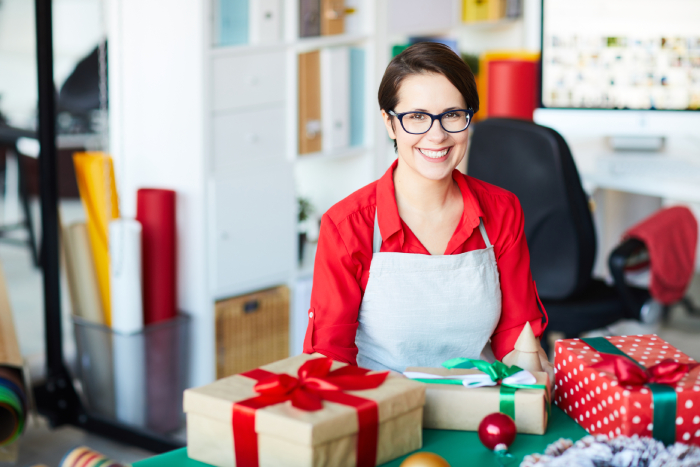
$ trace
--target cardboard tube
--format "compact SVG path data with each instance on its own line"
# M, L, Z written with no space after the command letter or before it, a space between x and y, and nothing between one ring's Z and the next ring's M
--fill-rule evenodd
M101 301L105 316L104 321L107 326L111 326L111 310L109 272L108 223L111 219L119 217L118 201L111 157L101 152L74 153L74 163L79 191L87 216L87 229L100 292Z
M117 419L122 422L141 427L145 427L146 417L146 378L145 349L142 331L144 322L142 302L141 259L141 223L132 219L117 219L110 222L109 227L111 298L112 304L113 355L115 393L115 411Z
M65 253L66 270L73 309L74 314L94 323L103 324L105 316L101 300L97 277L89 242L87 226L85 223L75 223L63 229L62 241Z
M176 194L173 190L153 189L140 189L137 193L137 220L141 223L143 230L142 241L144 312L144 320L146 325L155 323L173 318L177 314L176 237Z

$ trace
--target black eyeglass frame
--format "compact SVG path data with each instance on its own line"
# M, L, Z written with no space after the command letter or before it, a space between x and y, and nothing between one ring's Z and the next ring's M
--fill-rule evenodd
M438 120L443 130L449 133L458 133L466 130L470 126L474 113L473 108L467 109L452 109L437 115L434 115L426 112L416 111L403 112L398 114L392 110L388 111L389 115L397 117L404 131L409 134L418 135L427 133L432 127L435 120ZM431 119L430 125L424 132L416 133L411 132L406 129L403 123L403 117L408 114L421 114L429 116ZM450 131L445 128L441 120L443 116L449 113L458 111L462 111L467 113L469 117L467 124L464 129L455 131Z

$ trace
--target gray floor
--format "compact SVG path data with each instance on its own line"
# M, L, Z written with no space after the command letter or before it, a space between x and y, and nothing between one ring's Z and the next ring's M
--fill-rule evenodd
M38 379L42 377L44 358L43 297L41 272L32 265L27 249L0 243L0 260L4 268L20 344L33 378ZM131 462L150 456L151 453L112 442L71 427L64 427L53 430L47 428L44 421L32 416L27 430L20 442L19 457L15 463L0 462L0 466L15 465L22 467L43 464L56 467L65 453L77 446L86 445L120 462ZM691 317L678 308L672 311L670 323L665 326L658 325L644 326L637 323L621 323L603 331L612 334L637 334L656 333L700 362L700 317ZM73 358L75 354L70 316L70 305L65 286L62 297L64 317L63 322L64 346L67 359ZM76 201L62 202L61 211L64 223L83 218L82 206ZM700 304L700 281L697 276L691 288L691 296ZM35 216L38 223L38 207L34 204ZM2 219L2 202L0 202L0 219Z

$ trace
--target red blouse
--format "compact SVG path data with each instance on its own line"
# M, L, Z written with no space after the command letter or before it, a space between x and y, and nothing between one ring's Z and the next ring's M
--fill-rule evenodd
M323 215L315 262L309 321L304 343L304 353L318 352L339 361L356 364L357 349L355 342L359 310L368 279L372 252L375 210L380 209L379 226L383 242L380 251L416 254L430 254L399 216L394 187L393 172L399 161L395 162L380 179L362 188L333 206ZM515 195L505 190L465 175L456 170L452 174L463 196L464 208L461 219L447 246L445 254L458 254L486 247L478 228L481 216L496 256L502 294L502 310L500 320L492 337L492 349L499 360L511 351L526 321L529 321L536 335L541 335L547 323L546 313L539 300L531 274L529 253L524 233L524 217L519 201Z

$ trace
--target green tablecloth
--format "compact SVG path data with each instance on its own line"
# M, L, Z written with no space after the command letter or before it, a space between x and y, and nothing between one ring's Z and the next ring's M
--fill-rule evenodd
M481 445L476 432L467 432L444 430L431 430L425 429L423 433L423 446L422 451L428 451L436 453L442 456L454 467L475 465L487 467L491 466L498 467L499 464L494 454ZM552 413L547 433L543 435L530 435L518 434L515 441L508 451L519 461L526 455L535 452L543 452L547 445L561 437L577 440L586 435L586 431L565 414L557 407L552 407ZM188 458L185 448L134 463L133 467L204 467L208 465ZM398 467L406 456L383 465L387 467Z

